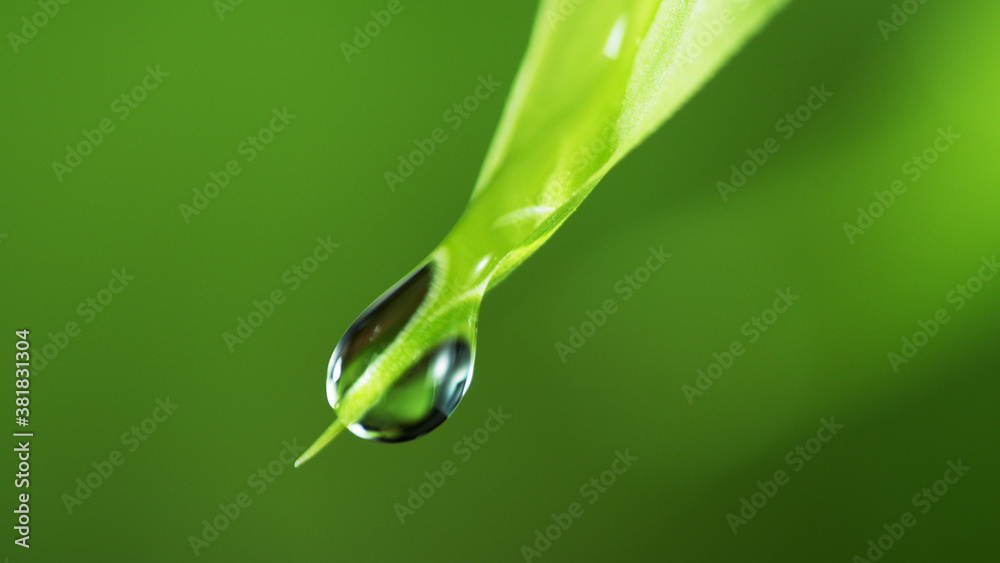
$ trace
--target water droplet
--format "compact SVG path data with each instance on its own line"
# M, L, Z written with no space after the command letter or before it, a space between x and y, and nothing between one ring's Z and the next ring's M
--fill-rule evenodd
M383 397L357 422L348 426L350 431L363 439L387 442L402 442L422 436L437 427L454 411L471 382L474 351L472 346L463 336L456 336L447 339L428 351L402 375ZM362 376L366 370L403 330L427 297L433 276L432 265L427 265L404 279L377 300L351 325L334 350L328 369L327 394L330 405L337 409L339 402Z

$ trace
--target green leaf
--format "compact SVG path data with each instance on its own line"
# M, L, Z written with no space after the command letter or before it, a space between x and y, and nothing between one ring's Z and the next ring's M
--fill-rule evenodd
M474 345L479 301L553 234L609 170L683 105L787 0L543 0L536 19L532 37L467 208L452 231L424 263L434 263L433 287L400 334L370 365L337 407L338 421L299 459L299 464L313 455L345 427L357 422L428 349L458 334Z

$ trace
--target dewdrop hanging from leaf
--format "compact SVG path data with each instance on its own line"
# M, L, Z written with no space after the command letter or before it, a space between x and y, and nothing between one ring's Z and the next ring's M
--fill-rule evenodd
M483 296L544 243L572 213L609 169L671 116L786 0L588 0L566 16L558 11L560 0L543 0L535 22L532 38L465 212L441 244L405 278L376 301L353 323L336 347L328 367L327 397L338 418L295 464L311 458L345 428L365 439L394 442L416 438L435 428L452 413L471 383L475 355L477 315ZM707 42L702 31L717 30Z

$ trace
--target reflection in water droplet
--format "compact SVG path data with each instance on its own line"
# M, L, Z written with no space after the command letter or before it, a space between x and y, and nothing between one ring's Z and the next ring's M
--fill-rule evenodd
M443 342L423 355L357 423L352 424L347 428L357 436L374 441L399 442L414 439L432 430L443 422L454 411L471 382L474 350L464 338L456 336ZM388 291L367 309L346 332L334 351L328 368L327 393L329 403L336 411L339 402L362 376L367 368L396 338L426 298L430 287L433 270L429 264L415 272Z

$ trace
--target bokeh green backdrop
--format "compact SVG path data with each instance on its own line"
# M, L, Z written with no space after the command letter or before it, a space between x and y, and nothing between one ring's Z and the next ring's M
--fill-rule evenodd
M851 561L893 521L958 458L973 468L885 554L883 561L996 561L997 493L999 277L957 312L945 296L999 249L998 147L996 1L928 2L886 41L876 23L893 15L890 0L795 1L666 126L613 171L559 233L483 303L474 384L452 419L427 437L401 445L373 444L346 435L302 469L286 469L262 490L249 476L278 459L285 440L309 444L330 421L323 380L329 353L354 317L436 245L463 209L526 44L535 3L411 2L349 63L341 49L385 2L244 2L220 17L211 3L70 2L26 43L0 50L0 247L3 329L11 363L16 329L29 328L36 353L71 321L81 330L32 380L31 550L7 544L10 561L182 561L196 557L188 541L242 492L253 501L197 558L207 561L513 561L569 503L583 501L585 513L539 558L543 561ZM382 174L442 122L442 112L472 93L479 75L491 75L503 85L403 184L390 192ZM823 84L835 95L726 203L714 185L775 131L775 123ZM902 175L902 164L933 143L938 127L952 127L962 138L863 235L850 244L842 227ZM747 341L739 329L788 286L802 298L691 406L681 390L734 340ZM734 535L725 517L778 470L790 470L785 454L815 434L824 416L845 427ZM940 307L952 311L951 320L896 374L886 357ZM554 346L606 299L617 299L620 309L563 364ZM188 223L177 208L233 158L243 162L241 174ZM276 288L288 299L231 354L222 338ZM61 182L51 166L106 117L116 129ZM448 459L459 471L401 525L394 508ZM284 106L296 117L254 161L244 163L237 147ZM627 302L613 288L661 243L673 257ZM638 460L591 506L579 491L626 447ZM452 449L498 406L512 418L466 461ZM64 499L116 448L126 461L69 514ZM281 278L326 236L341 246L293 292ZM90 322L77 311L123 267L136 279ZM132 453L120 438L167 398L180 406ZM122 121L113 101L142 82L148 64L170 74ZM40 7L30 0L10 0L0 10L0 31L16 33ZM7 525L12 543L15 455L8 449Z

